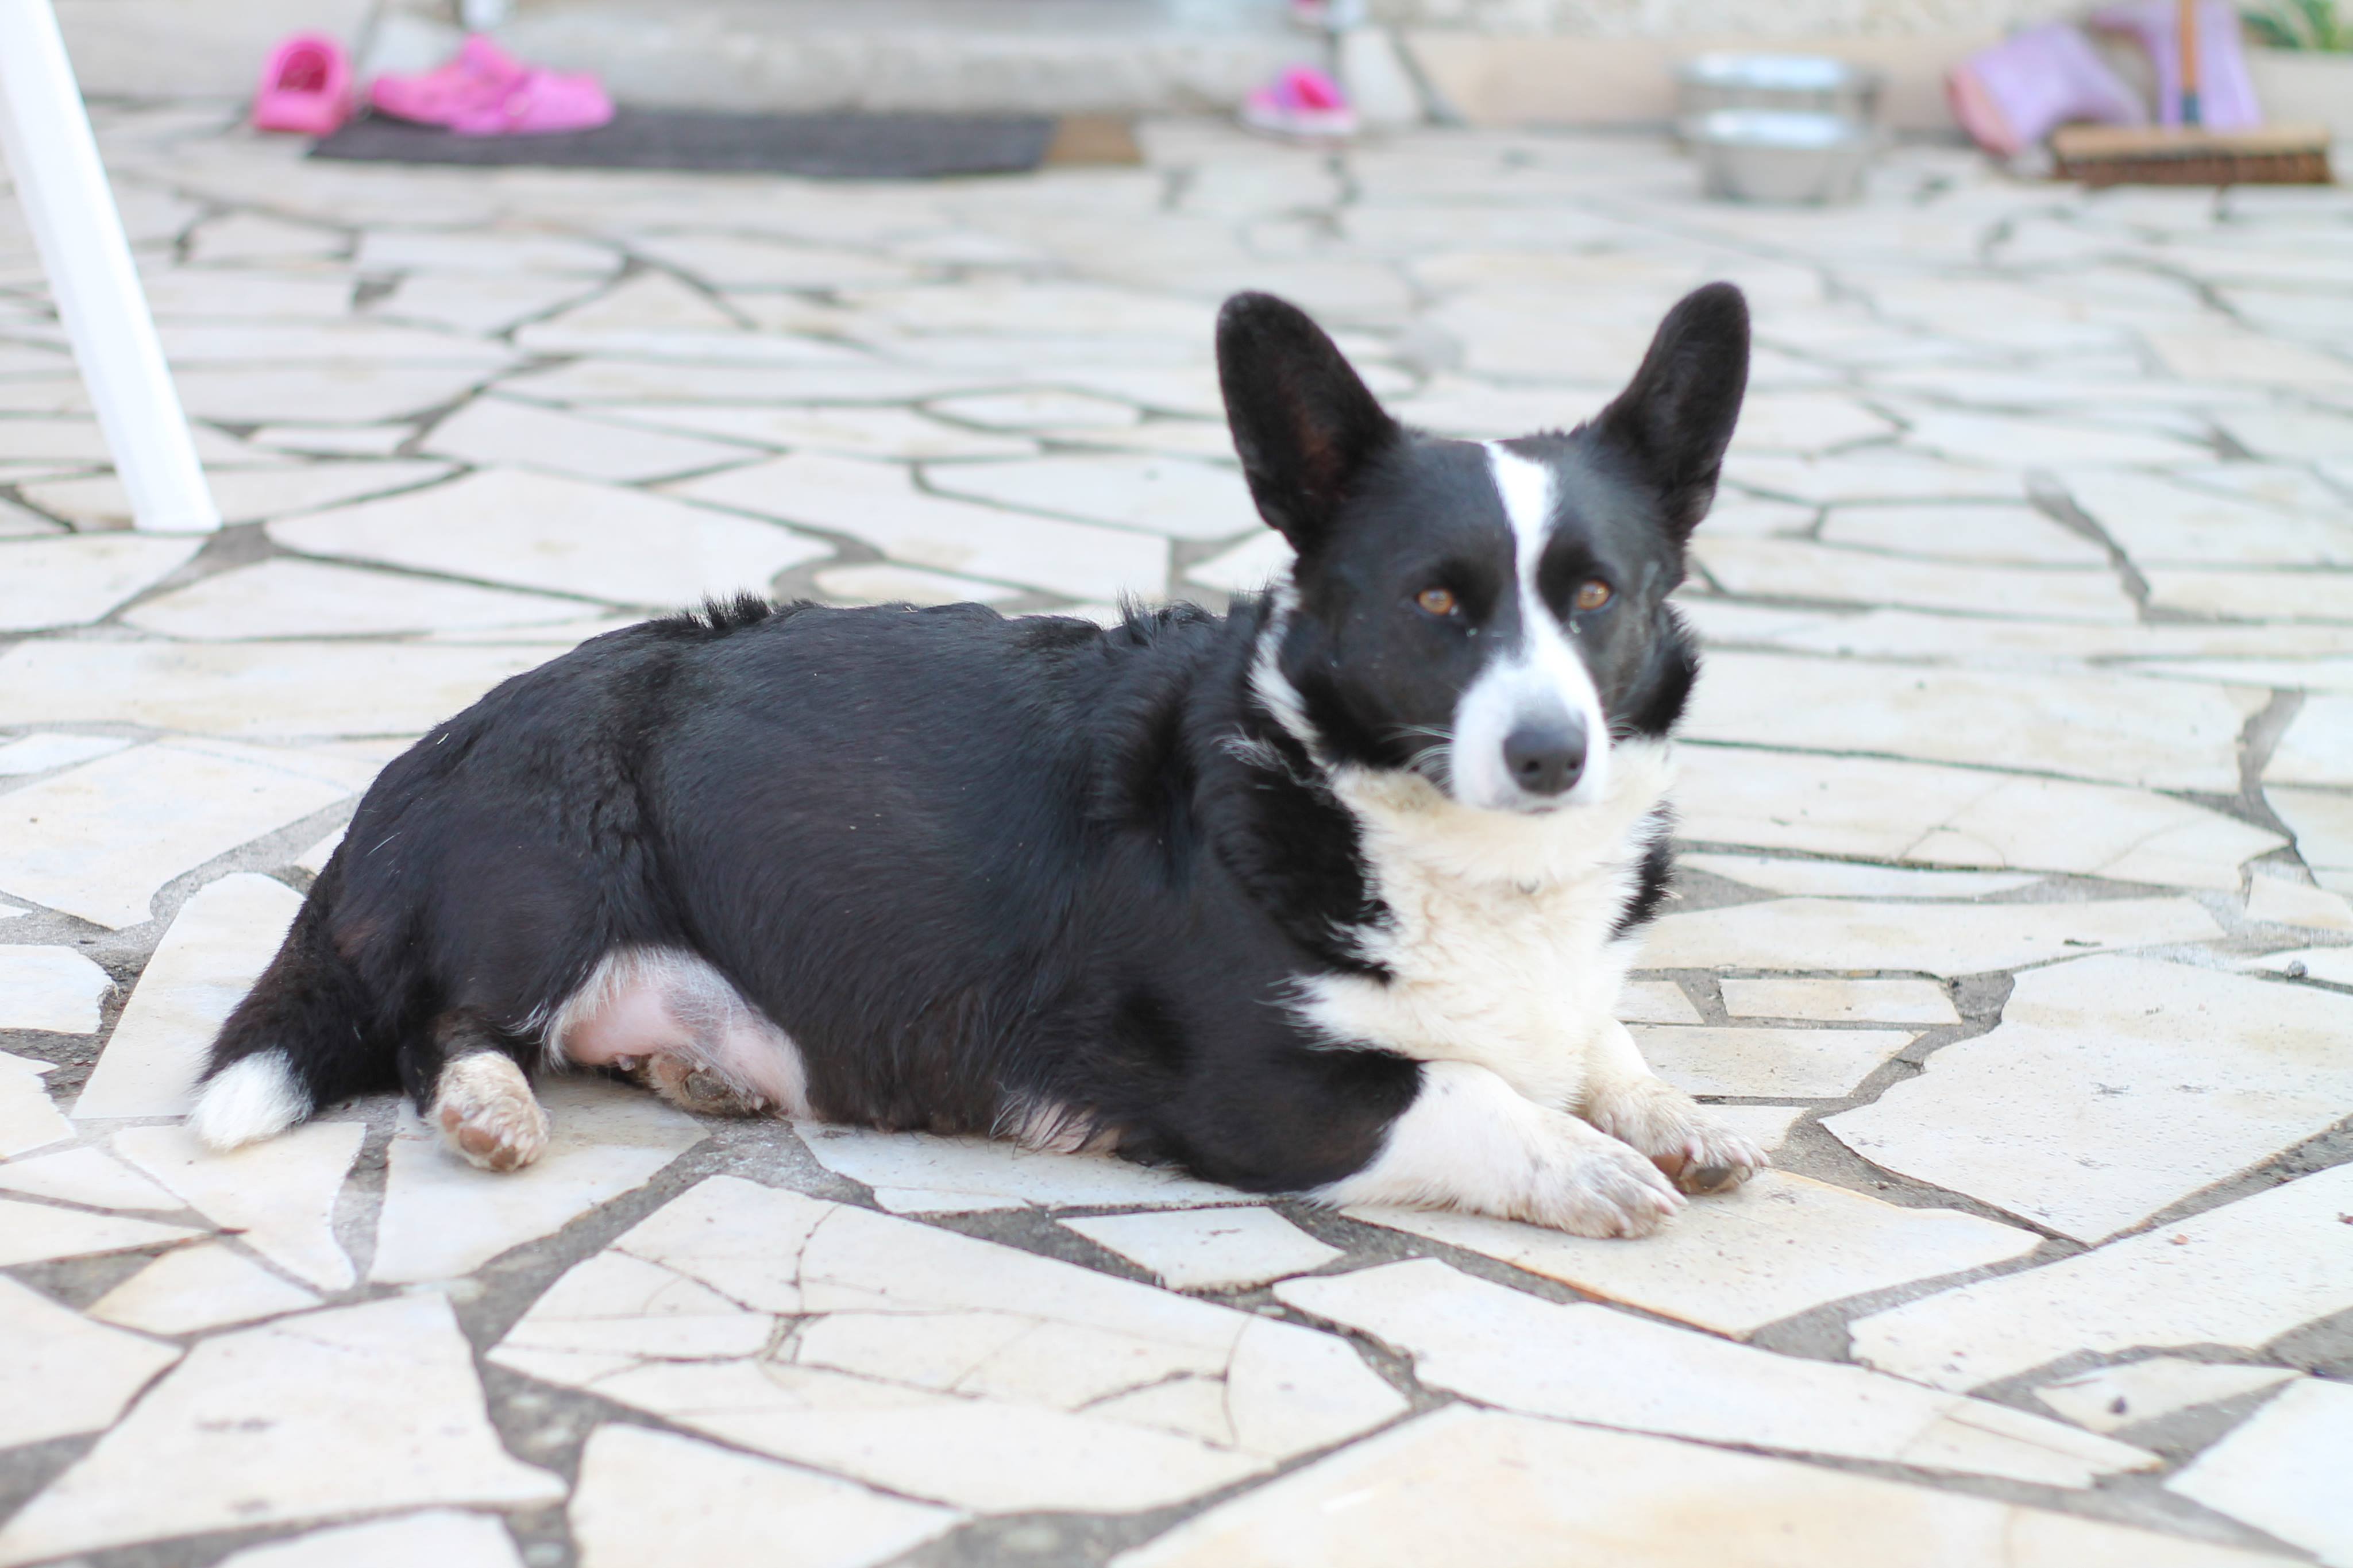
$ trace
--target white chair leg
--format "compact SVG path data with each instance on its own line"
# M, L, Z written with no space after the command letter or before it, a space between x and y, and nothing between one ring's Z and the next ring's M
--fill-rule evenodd
M61 318L139 529L147 531L205 531L221 526L153 326L49 0L0 0L0 140Z

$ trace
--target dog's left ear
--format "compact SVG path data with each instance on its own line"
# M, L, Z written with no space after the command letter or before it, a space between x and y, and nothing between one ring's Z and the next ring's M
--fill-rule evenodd
M1658 495L1665 524L1679 542L1687 538L1712 505L1723 461L1741 408L1749 359L1749 318L1744 296L1735 285L1721 282L1705 285L1679 301L1664 318L1635 377L1593 424L1599 436L1630 459Z
M1219 374L1231 433L1253 499L1263 518L1304 555L1323 542L1341 504L1369 461L1399 437L1399 430L1326 334L1306 314L1282 300L1259 292L1231 296L1220 311L1216 337Z

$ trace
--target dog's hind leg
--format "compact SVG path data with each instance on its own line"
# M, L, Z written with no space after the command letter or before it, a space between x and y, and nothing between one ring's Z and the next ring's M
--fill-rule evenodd
M426 1116L458 1153L479 1168L508 1172L532 1163L546 1150L550 1121L514 1055L512 1042L473 1013L452 1010L434 1021L428 1050L438 1055Z

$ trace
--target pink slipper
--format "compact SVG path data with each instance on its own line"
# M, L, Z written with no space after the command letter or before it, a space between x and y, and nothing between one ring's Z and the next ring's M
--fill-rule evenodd
M467 136L548 134L595 129L613 120L614 104L594 75L560 74L533 68L502 91L466 107L448 122L453 132Z
M258 130L324 136L338 129L352 113L352 75L348 58L337 41L319 34L299 34L281 42L269 55L253 104L252 121Z
M395 117L427 124L445 125L465 110L512 88L527 71L487 37L471 34L450 61L433 70L416 74L378 76L368 87L368 100L374 109Z
M2056 23L2021 32L1961 63L1947 77L1948 97L1957 121L1982 147L2003 157L2017 155L2062 123L2083 121L2111 124L2144 124L2147 115L2136 96L2102 61L2083 35L2068 25Z
M1247 126L1276 135L1306 139L1334 139L1352 136L1357 129L1357 117L1340 86L1324 72L1307 67L1294 67L1284 70L1273 84L1253 90L1247 99L1240 117Z

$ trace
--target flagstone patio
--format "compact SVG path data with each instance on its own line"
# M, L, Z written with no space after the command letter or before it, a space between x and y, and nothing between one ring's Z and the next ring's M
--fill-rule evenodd
M100 134L228 528L202 540L135 533L11 208L0 226L0 1563L125 1568L1158 1565L2207 1565L2353 1559L2353 192L2077 191L2012 183L1954 150L1898 149L1856 208L1803 213L1704 205L1674 152L1654 140L1428 131L1335 156L1270 147L1205 121L1145 126L1148 166L925 185L310 164L206 105L104 109ZM1683 604L1711 650L1683 751L1683 881L1622 1007L1659 1068L1774 1149L1778 1169L1641 1242L1597 1242L1463 1215L1317 1211L1111 1162L818 1126L703 1121L606 1082L556 1081L549 1156L520 1176L458 1165L404 1107L367 1100L228 1158L204 1153L178 1124L206 1036L267 958L373 772L436 720L589 635L715 591L1106 615L1117 596L1225 598L1282 567L1230 462L1208 346L1218 299L1260 286L1317 310L1403 416L1448 433L1505 435L1593 412L1678 291L1720 276L1749 289L1759 344L1750 403Z

